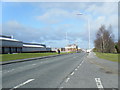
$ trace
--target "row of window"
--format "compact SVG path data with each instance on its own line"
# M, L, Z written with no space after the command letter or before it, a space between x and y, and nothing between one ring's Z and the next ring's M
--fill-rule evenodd
M22 52L22 48L18 47L2 47L2 53L21 53Z

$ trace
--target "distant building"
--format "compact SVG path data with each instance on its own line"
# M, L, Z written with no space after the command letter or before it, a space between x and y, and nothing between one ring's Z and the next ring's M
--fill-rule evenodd
M30 43L23 43L22 53L23 52L45 52L46 50L46 46L42 44Z
M60 48L58 49L62 52L65 52L65 48Z
M75 44L69 44L71 45L67 45L65 48L66 53L67 52L71 52L78 51L78 46Z
M46 45L42 44L32 43L24 43L21 41L14 39L12 39L14 38L10 36L0 35L0 53L7 54L16 53L20 53L24 52L22 53L36 52L50 52L51 50L51 48L47 48Z
M57 51L58 48L52 48L50 49L54 52L58 52Z
M0 53L21 53L22 51L23 44L22 41L21 41L14 39L13 39L9 36L5 36L1 35L0 38L0 44L1 42L0 46L1 48Z

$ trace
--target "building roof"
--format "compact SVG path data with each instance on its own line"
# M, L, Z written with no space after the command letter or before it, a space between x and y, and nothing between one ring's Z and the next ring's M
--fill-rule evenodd
M72 45L68 45L64 48L76 48L78 46L75 44L70 44Z
M37 45L33 45L23 44L23 47L41 47L41 48L45 46Z
M1 35L0 36L0 37L9 38L13 38L11 36Z
M7 38L6 38L0 37L0 40L4 40L11 41L21 42L23 42L15 39Z

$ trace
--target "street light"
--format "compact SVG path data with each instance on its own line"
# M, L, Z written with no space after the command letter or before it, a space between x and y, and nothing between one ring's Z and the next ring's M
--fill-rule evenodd
M88 23L88 27L89 37L89 43L88 46L90 51L90 22L88 16L85 15L87 18ZM79 13L77 14L75 15L83 15L85 14Z

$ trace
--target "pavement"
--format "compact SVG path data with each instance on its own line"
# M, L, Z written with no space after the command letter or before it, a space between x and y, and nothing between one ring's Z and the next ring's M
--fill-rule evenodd
M93 88L92 90L96 89L97 90L103 90L107 88L109 88L109 90L117 90L118 86L118 64L117 62L113 62L106 60L97 58L95 54L92 52L88 54L83 52L81 53L79 53L64 55L53 57L40 59L28 61L26 62L13 63L4 65L2 65L2 88L4 88L6 90L14 90L18 88L50 88L59 89L61 90L65 88L69 88L68 90L71 88L81 88L85 90L89 88ZM40 90L42 89L37 89Z

